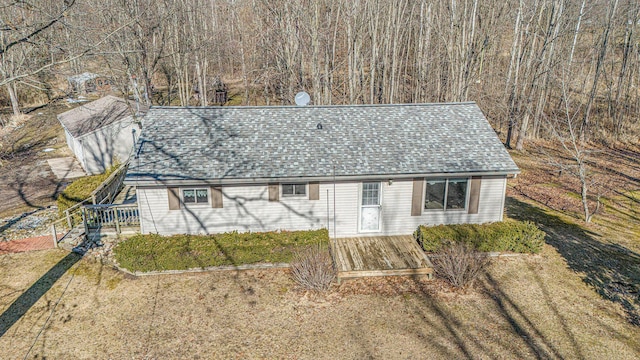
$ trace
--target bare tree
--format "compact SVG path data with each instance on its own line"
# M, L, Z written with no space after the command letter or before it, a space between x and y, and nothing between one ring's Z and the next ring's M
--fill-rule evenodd
M35 55L42 50L47 48L42 41L46 34L54 28L74 5L76 0L69 0L63 2L60 6L49 8L46 3L38 4L31 4L17 1L3 2L0 7L0 16L2 20L0 27L0 73L3 77L0 81L0 86L5 86L10 99L13 113L17 115L21 114L16 83L20 81L29 86L36 86L25 81L29 77L37 74L60 62L53 60L49 63L43 65Z
M580 193L583 210L583 218L586 223L590 223L592 218L599 210L601 205L599 193L592 201L592 193L596 183L592 167L590 165L590 156L593 152L587 146L580 138L580 132L577 130L579 122L578 120L579 110L571 110L571 101L566 86L566 82L563 76L561 83L564 108L564 112L560 115L549 120L548 127L550 132L561 145L563 157L551 157L553 164L563 172L569 174L579 181L580 187ZM570 160L567 162L562 160L564 157ZM591 204L595 201L595 205Z

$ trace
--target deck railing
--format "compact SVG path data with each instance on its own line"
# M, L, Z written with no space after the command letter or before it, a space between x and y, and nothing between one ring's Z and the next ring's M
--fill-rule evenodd
M76 227L82 224L82 206L88 201L86 200L71 207L64 212L65 216L55 221L51 225L51 229L52 239L54 243L55 247L57 247L59 241L63 238Z
M95 204L111 203L115 198L123 186L123 182L129 165L128 162L120 166L116 171L115 171L92 192L90 198L92 203Z
M115 227L119 234L121 226L140 226L137 206L116 206L108 204L112 202L123 187L123 182L129 165L128 162L123 164L115 171L92 192L90 197L72 206L64 211L64 216L52 223L51 228L53 242L57 246L59 241L73 229L83 224L86 234L89 229L93 230L101 228L103 221L106 227ZM87 206L94 206L107 203L106 208L100 210L96 209L87 210ZM93 219L90 224L87 222L88 218ZM106 221L108 218L113 220ZM58 236L62 233L62 237Z
M83 208L86 225L89 230L104 228L115 228L118 233L120 233L122 227L139 227L140 223L140 218L137 205L123 205L99 204L97 205L85 205Z

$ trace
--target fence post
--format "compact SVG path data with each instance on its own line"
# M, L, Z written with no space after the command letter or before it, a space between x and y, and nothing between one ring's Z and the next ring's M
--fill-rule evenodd
M92 204L95 205L96 203L96 196L94 193L91 197L92 201Z
M84 226L85 234L85 235L88 239L89 233L88 225L87 223L86 208L83 207L82 210L82 218Z
M73 226L70 214L68 209L66 210L65 211L67 223L70 229L74 227Z
M116 233L119 234L121 233L119 219L118 213L118 209L117 208L113 208L114 213L114 217L116 228Z
M57 235L55 223L51 226L53 240L54 244L54 248L57 248L58 246Z

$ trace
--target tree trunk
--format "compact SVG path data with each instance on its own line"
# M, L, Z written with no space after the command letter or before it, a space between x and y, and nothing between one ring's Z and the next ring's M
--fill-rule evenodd
M590 111L593 103L597 95L598 83L604 62L609 40L610 33L615 12L618 4L618 0L616 0L611 4L611 8L608 17L607 23L603 32L602 39L597 60L596 65L593 83L590 93L587 99L587 101L580 131L580 137L581 141L586 141L586 133L589 132Z
M7 90L10 98L12 110L14 115L17 116L21 115L21 111L19 106L19 102L15 85L15 83L13 82L7 84Z

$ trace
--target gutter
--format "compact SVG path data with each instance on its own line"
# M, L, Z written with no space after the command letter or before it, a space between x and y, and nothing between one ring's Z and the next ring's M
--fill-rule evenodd
M206 179L182 179L160 180L148 178L142 180L143 176L132 175L129 179L125 178L124 183L133 186L181 186L204 185L246 185L257 184L280 183L319 182L328 182L339 181L343 182L356 181L381 181L405 179L422 178L459 177L484 176L495 176L514 177L521 172L519 169L505 171L489 171L450 173L441 172L437 173L395 174L365 175L330 176L310 177L288 177L270 178Z

